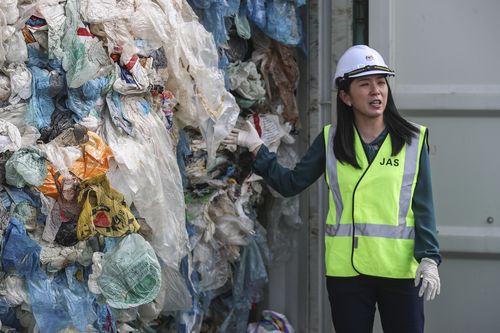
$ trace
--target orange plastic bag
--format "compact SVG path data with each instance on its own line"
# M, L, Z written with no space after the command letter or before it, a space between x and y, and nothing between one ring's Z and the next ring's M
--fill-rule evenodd
M82 150L82 157L75 161L69 169L70 172L82 181L89 179L102 174L105 174L109 168L109 158L113 156L111 148L94 132L88 131L89 141L79 146ZM37 188L44 194L53 198L57 198L59 194L57 190L56 181L58 182L57 186L61 187L63 176L51 165L48 166L48 174L44 182L45 183Z

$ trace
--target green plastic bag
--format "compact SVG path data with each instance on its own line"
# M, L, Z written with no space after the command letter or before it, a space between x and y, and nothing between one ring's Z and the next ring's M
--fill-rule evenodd
M45 152L35 147L30 146L28 147L22 148L15 152L5 164L6 180L7 184L20 188L24 187L26 185L38 186L43 184L48 172L47 165L47 156Z
M161 285L161 268L153 248L143 237L138 234L130 234L125 237L111 250L104 255L102 261L102 271L97 281L99 287L108 304L113 308L124 309L138 306L153 301L159 293Z

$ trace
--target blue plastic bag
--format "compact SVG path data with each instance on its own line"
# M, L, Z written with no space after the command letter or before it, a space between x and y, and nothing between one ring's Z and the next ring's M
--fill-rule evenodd
M49 278L45 273L39 272L38 277L27 280L29 298L34 316L41 333L46 333L57 332L72 325L81 331L86 331L87 326L93 324L97 319L97 315L94 307L95 295L89 292L82 266L72 265L63 270L58 272L53 278Z
M240 0L188 0L188 3L193 7L200 18L200 20L206 30L213 34L216 45L219 46L228 40L228 32L226 28L226 17L233 17L238 12L240 5Z
M41 248L34 240L30 239L25 230L23 223L14 217L11 217L4 238L4 242L2 256L2 264L4 271L9 272L17 271L17 274L24 278L29 279L37 275L40 270L40 266L39 259Z
M188 187L189 183L186 170L186 157L190 155L191 151L187 137L185 132L182 128L179 132L179 140L176 149L176 154L177 162L181 175L183 187L185 189Z
M220 333L228 332L245 333L252 303L259 302L262 291L268 280L267 271L265 265L269 251L265 242L262 242L265 230L256 223L256 234L251 239L249 243L241 252L239 265L235 273L233 288L232 302L229 306L231 310L219 330Z
M88 81L78 88L68 88L68 97L66 101L66 105L75 115L76 120L78 121L87 116L93 111L94 111L98 100L106 89L111 81L111 77L101 77Z
M302 40L302 24L299 16L297 12L298 8L305 4L305 0L292 1L288 0L246 0L246 9L248 18L267 35L271 38L284 44L291 45L299 45Z

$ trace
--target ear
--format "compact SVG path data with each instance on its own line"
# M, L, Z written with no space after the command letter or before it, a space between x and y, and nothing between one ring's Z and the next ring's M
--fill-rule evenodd
M352 106L352 103L350 95L343 90L340 90L339 92L339 96L343 103L349 106L349 107Z

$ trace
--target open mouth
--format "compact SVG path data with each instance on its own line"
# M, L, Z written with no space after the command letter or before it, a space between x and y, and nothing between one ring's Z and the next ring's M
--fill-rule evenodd
M368 104L376 106L380 106L382 105L382 101L378 99L372 101Z

